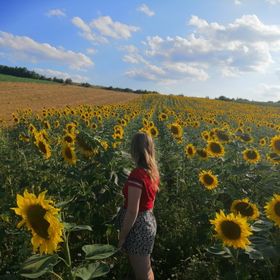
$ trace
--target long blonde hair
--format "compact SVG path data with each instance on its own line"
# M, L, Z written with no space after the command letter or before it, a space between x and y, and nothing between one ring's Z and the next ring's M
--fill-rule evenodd
M145 133L141 132L137 132L133 137L132 139L131 146L131 155L135 162L137 166L137 167L141 167L148 170L147 171L148 173L153 182L157 181L158 178L159 180L159 173L155 157L155 152L154 143L152 137ZM153 188L158 191L158 186L157 184L153 184Z

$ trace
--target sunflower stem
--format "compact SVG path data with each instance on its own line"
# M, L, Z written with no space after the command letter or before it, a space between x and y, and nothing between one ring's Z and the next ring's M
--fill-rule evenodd
M67 266L68 273L69 277L70 280L74 280L74 278L72 274L72 272L71 265L72 267L71 261L71 257L70 252L68 238L69 240L69 233L67 234L66 235L65 230L63 233L65 241L64 246L64 254L66 259L65 260L68 265Z

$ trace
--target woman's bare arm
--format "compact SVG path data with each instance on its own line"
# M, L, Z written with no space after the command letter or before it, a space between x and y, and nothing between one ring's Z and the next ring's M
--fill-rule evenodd
M120 234L119 241L119 246L120 248L123 244L125 240L127 235L132 227L137 217L139 210L139 205L142 192L142 189L137 187L128 187L128 201L127 210L124 219Z

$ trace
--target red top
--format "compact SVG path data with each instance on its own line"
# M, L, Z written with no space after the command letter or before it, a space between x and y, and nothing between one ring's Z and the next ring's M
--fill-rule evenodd
M124 204L124 208L127 208L128 202L128 188L130 187L134 187L142 189L142 192L139 205L139 212L147 210L153 208L156 195L156 191L152 188L153 184L159 185L159 179L155 182L153 182L146 170L143 168L135 168L130 174L123 188L123 194L125 199Z

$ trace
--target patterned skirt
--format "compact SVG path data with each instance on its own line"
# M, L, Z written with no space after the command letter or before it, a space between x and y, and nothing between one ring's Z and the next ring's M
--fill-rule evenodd
M122 248L125 252L131 255L139 255L143 256L151 254L153 250L155 237L156 235L157 225L155 217L152 210L140 211L133 226L127 236L124 244ZM115 221L115 225L118 230L120 230L122 226L126 211L126 209L122 207L119 211L116 217Z

